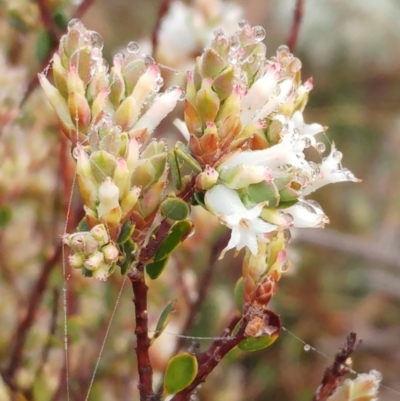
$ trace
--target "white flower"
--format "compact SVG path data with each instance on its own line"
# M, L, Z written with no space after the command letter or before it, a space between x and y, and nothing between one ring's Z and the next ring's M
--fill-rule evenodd
M318 203L312 200L299 200L299 202L292 206L288 208L284 209L284 213L290 215L293 219L292 223L293 227L302 228L322 228L329 223L329 218L327 217Z
M258 240L263 238L264 234L276 230L277 226L266 222L259 217L262 210L265 204L261 203L251 209L247 209L243 204L237 192L222 185L217 185L205 193L205 203L209 211L218 216L221 222L232 230L230 241L221 254L221 259L227 251L234 248L238 251L247 246L251 253L256 256L258 252Z
M313 192L321 187L331 183L335 183L339 182L348 181L359 182L360 180L355 177L348 169L341 167L342 153L336 149L335 145L332 142L330 155L328 157L324 158L319 168L320 171L318 176L312 184L304 188L302 192L303 195L307 195Z

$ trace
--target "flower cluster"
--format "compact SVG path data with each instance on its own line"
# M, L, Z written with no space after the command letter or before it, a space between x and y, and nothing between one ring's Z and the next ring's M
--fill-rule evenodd
M119 53L115 57L110 71L106 60L102 58L103 41L98 33L87 30L79 20L72 20L69 24L67 33L61 40L58 53L54 55L52 66L55 87L51 84L44 74L39 75L40 82L50 102L58 114L62 130L71 141L74 147L73 154L77 163L77 177L85 211L85 235L89 237L89 230L102 224L107 228L111 240L117 241L120 237L123 226L128 223L131 228L129 239L135 241L122 256L130 260L132 248L142 245L158 210L168 173L166 145L164 141L153 140L141 151L141 146L161 121L174 107L176 103L183 95L183 89L173 86L163 93L159 93L163 83L159 69L149 55L140 55L137 43L131 42L128 46L126 55ZM94 276L105 279L103 264L97 248L94 255L84 255L95 260L96 269L101 268L102 273ZM84 264L87 269L93 271L84 263L74 262L82 257L80 248L72 247L72 252L79 252L72 265L79 268ZM114 258L106 261L111 273ZM73 241L73 233L67 242Z

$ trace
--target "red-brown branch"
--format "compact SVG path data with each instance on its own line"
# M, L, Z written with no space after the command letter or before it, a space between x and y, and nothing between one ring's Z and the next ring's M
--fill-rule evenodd
M337 388L342 382L345 375L351 371L351 362L349 362L349 358L359 343L356 338L356 333L351 332L347 338L346 342L336 355L334 361L330 367L326 369L320 385L314 395L311 401L325 401Z
M37 0L37 3L42 21L43 25L50 35L53 42L56 43L59 41L60 37L60 31L55 22L51 11L48 6L48 1L46 0Z
M240 320L240 316L235 316L228 326L228 330L225 330L222 336L214 341L209 348L197 357L198 363L198 371L195 379L188 387L175 395L172 399L172 401L186 401L190 399L190 395L196 388L200 384L205 381L207 377L220 362L224 356L240 343L245 338L244 333L247 323L246 319L243 319L237 332L232 336L232 332Z
M135 317L136 325L135 332L137 340L135 351L137 356L137 362L139 377L139 382L138 387L140 395L140 401L148 401L153 395L152 380L153 382L153 371L149 356L150 340L148 336L148 321L147 298L148 287L145 282L144 265L140 264L128 275L132 285L134 296L133 300L135 307Z
M162 1L158 10L157 19L152 32L151 39L153 56L155 56L158 45L158 39L159 31L162 21L164 17L168 11L172 0L162 0Z
M296 0L296 3L292 25L290 33L288 37L287 44L291 52L294 52L297 43L298 37L299 32L303 16L304 16L304 6L305 0Z

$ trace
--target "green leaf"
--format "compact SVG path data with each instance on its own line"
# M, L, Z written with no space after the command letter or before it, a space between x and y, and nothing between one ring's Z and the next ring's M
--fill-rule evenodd
M168 163L169 163L172 180L176 189L179 190L182 188L182 183L180 170L178 160L176 156L177 156L174 150L172 148L168 153Z
M182 160L186 162L194 171L198 173L202 172L202 168L200 164L194 159L189 150L183 143L179 142L177 142L174 149L176 156L177 156Z
M195 356L188 353L182 353L175 356L170 360L168 365L166 371L164 379L164 387L165 393L170 394L174 394L184 389L190 385L194 380L197 374L198 368L197 360Z
M187 236L191 231L193 227L193 223L188 220L182 220L175 223L171 228L169 232L165 238L164 238L156 252L154 259L156 261L163 259L169 256L180 244Z
M52 46L52 39L51 34L47 31L43 31L39 33L36 44L36 56L39 61L43 61L48 54Z
M204 199L205 195L204 193L195 192L193 196L192 204L193 203L195 205L199 205L206 209L207 209L205 205Z
M117 243L122 244L124 244L131 236L134 230L135 226L134 227L129 219L124 223L117 241Z
M244 292L244 281L242 276L237 282L234 289L234 299L236 306L237 307L239 311L242 311L243 306Z
M150 263L146 265L146 271L150 278L154 280L160 276L166 266L166 265L168 261L168 257L165 258L151 263Z
M244 351L251 352L257 351L265 348L273 344L278 336L274 335L272 336L263 336L255 338L256 337L250 337L245 339L239 343L238 348Z
M82 268L81 272L84 277L92 277L93 275L92 271L84 267L85 268Z
M33 391L32 391L34 399L46 401L50 401L52 397L53 392L51 388L51 379L44 374L43 373L36 377L34 381ZM26 398L20 398L22 399L20 400L24 399Z
M86 232L90 231L90 228L87 222L86 217L84 217L79 223L77 228L79 232Z
M262 182L256 184L252 184L248 186L247 192L249 196L254 203L258 203L262 202L267 201L269 202L267 206L269 208L276 207L279 203L280 198L279 193L276 187L273 182L262 181Z
M172 313L175 312L175 308L176 300L169 302L162 312L156 326L155 333L152 339L152 342L161 335L163 331L168 324L171 318Z
M0 209L0 227L5 227L10 223L12 216L12 210L9 206L5 206Z
M125 255L125 259L121 265L120 267L121 271L121 274L124 275L128 269L129 265L132 261L132 256L131 258L132 252L136 251L136 244L131 239L127 239L129 240L125 241L122 247L122 250Z
M167 218L175 221L182 220L186 219L190 213L190 209L186 202L178 198L167 197L160 205L162 215Z

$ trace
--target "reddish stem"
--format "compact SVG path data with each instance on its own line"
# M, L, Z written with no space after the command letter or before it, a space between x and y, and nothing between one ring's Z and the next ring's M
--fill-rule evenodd
M37 0L37 3L42 21L42 22L44 26L50 34L53 41L53 42L57 42L60 38L60 31L55 22L51 11L48 6L48 1L46 0Z
M162 1L158 10L157 20L153 29L151 37L152 47L153 56L155 56L158 45L158 37L159 31L163 17L165 16L169 9L170 5L172 1L170 0L162 0Z
M292 53L293 52L294 52L297 42L299 32L302 20L304 13L304 6L305 0L296 0L296 5L295 7L293 21L290 33L287 41L287 45Z

